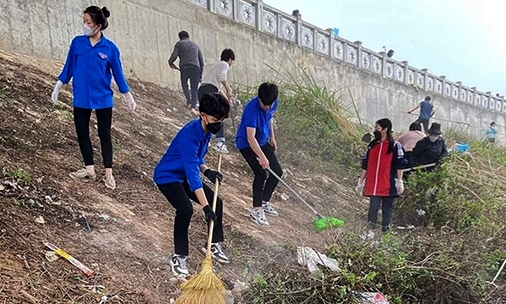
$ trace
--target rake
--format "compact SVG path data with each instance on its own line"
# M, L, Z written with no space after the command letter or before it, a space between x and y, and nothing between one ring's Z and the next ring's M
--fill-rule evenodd
M315 214L317 218L313 222L314 227L316 231L321 231L325 230L329 228L335 228L340 227L344 225L344 221L340 219L332 217L326 217L322 215L312 206L307 202L292 188L280 177L269 167L267 167L268 172L275 177L289 190L293 193L293 195L303 203L309 210Z

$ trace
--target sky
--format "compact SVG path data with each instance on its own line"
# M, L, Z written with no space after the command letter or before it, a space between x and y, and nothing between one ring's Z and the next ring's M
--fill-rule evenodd
M407 60L409 65L420 69L427 68L431 74L438 76L445 75L449 81L462 81L463 86L476 87L479 91L497 93L506 96L506 1L496 0L327 0L264 0L264 3L290 14L296 9L300 11L303 20L324 29L331 28L339 28L339 36L350 41L361 41L363 47L378 52L385 46L387 50L391 49L395 51L393 58L399 61Z

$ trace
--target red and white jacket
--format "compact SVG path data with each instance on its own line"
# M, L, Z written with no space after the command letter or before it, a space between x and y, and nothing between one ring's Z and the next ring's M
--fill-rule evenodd
M399 195L395 186L395 179L397 176L396 170L406 168L407 162L403 146L395 140L392 153L387 153L389 145L389 141L378 141L367 149L365 155L362 159L362 169L367 171L364 187L364 196L374 196L387 197L392 196L397 197Z

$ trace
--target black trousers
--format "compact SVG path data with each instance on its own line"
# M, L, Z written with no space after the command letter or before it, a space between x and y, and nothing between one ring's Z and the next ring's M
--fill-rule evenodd
M201 73L199 68L195 67L181 67L180 70L181 85L187 102L187 105L191 105L192 108L195 108L198 100L198 89L199 81L201 77ZM190 80L190 87L188 87L188 80Z
M257 159L258 155L249 147L240 150L240 152L254 173L254 177L252 189L253 193L253 207L262 207L262 201L269 201L278 183L278 179L272 175L267 176L267 172L260 165ZM274 148L268 143L260 147L263 152L270 163L269 167L281 178L283 172L280 164L275 154Z
M372 226L376 225L378 214L380 207L382 208L382 231L388 231L392 222L393 210L393 205L395 197L388 197L370 196L370 205L368 213L368 221Z
M186 181L182 183L177 182L164 184L157 184L159 189L169 202L176 210L176 214L174 222L174 252L175 254L187 256L189 252L189 247L188 232L191 218L193 214L193 206L191 200L198 202L197 198L194 192L190 190L188 183ZM223 201L218 197L216 204L216 208L215 212L217 219L214 225L212 241L213 243L222 242L224 239L222 219L223 221ZM214 192L210 187L203 183L203 189L210 206L212 203Z
M87 109L74 107L73 111L74 117L74 122L80 149L84 160L85 166L94 165L93 154L93 149L89 133L89 126L92 110L93 109ZM112 168L113 160L113 149L111 135L112 113L112 107L108 108L100 109L95 110L98 128L98 133L100 140L104 168Z

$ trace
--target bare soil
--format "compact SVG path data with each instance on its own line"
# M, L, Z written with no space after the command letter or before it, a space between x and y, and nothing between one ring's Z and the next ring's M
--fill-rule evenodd
M0 51L0 220L0 303L99 303L102 296L107 296L110 303L167 303L178 295L180 282L173 277L168 264L172 249L172 231L174 211L154 185L151 172L178 129L192 118L180 92L130 78L129 84L139 106L134 113L127 112L118 93L113 119L114 166L117 189L112 191L104 187L101 173L96 181L86 183L70 179L68 173L83 167L73 124L70 86L66 86L60 95L62 105L55 108L49 98L62 63ZM315 216L305 208L280 183L272 201L279 211L280 217L270 218L271 228L260 228L248 219L251 202L251 188L252 174L240 155L230 145L232 152L224 157L222 172L225 177L219 192L225 203L224 223L226 240L224 246L232 261L229 265L214 264L215 270L230 289L234 280L251 281L256 275L269 276L271 263L282 263L290 267L301 267L296 264L296 246L307 245L323 252L326 242L339 236L339 229L316 234L312 225ZM309 159L296 166L291 162L284 162L282 149L281 159L286 172L286 180L322 213L347 219L363 212L368 207L352 194L350 187L341 185L343 178L339 173L311 167ZM197 273L204 255L200 250L206 239L206 228L202 212L196 211L191 225L189 266L192 273ZM44 242L55 243L96 272L88 278L75 267L63 259L51 262L46 259ZM100 146L94 121L90 127L95 151L95 163L101 168ZM217 164L217 156L212 150L206 158L211 168ZM86 228L84 214L93 228L90 233ZM45 224L34 221L38 217L43 217ZM289 149L289 139L284 139L284 147ZM282 192L290 196L286 201L281 198ZM228 135L232 140L233 132L229 126Z

